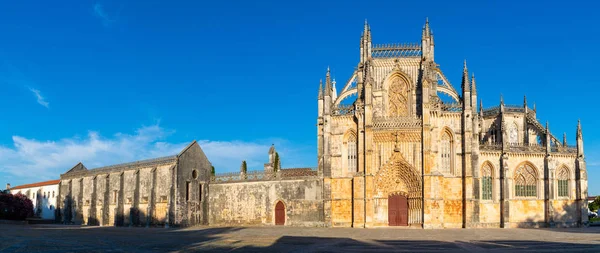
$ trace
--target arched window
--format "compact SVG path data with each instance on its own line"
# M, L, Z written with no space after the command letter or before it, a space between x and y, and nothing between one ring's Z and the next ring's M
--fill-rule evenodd
M357 145L356 136L354 133L350 133L347 140L347 155L348 171L351 172L356 172L357 170Z
M445 173L450 173L452 172L452 168L453 142L452 137L449 131L447 131L447 130L443 132L441 140L441 157L440 172Z
M514 178L515 182L515 196L520 197L537 197L537 170L527 163L524 163L517 168L515 172Z
M569 180L569 172L567 168L563 166L559 170L557 174L558 186L558 196L561 197L569 197L569 190L568 186Z
M492 168L490 164L486 162L483 167L481 172L482 184L482 199L485 200L491 200L492 198Z

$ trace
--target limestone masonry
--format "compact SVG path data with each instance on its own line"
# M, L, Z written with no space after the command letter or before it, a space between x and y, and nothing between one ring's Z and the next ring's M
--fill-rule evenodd
M542 125L536 118L536 108L528 105L525 98L522 105L505 105L501 98L497 106L484 108L478 99L475 77L470 77L465 61L460 90L451 85L434 59L434 38L428 22L423 26L421 44L372 44L370 27L365 23L360 43L360 60L355 71L339 92L328 71L318 90L317 140L318 144L318 168L281 168L275 146L270 149L264 171L246 171L244 164L238 173L212 174L210 162L195 141L178 155L88 170L81 162L60 177L58 207L61 222L97 225L137 226L142 225L271 225L361 227L407 226L423 228L522 227L579 226L587 223L587 179L581 125L577 124L575 146L568 146L565 134L561 141L550 132L548 123Z

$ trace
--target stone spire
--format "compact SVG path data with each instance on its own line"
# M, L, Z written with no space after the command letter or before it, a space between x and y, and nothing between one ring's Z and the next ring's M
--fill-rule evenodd
M363 39L367 41L371 41L371 35L370 26L368 24L367 19L365 19L364 27L363 32Z
M326 79L325 96L331 96L332 85L331 82L330 73L330 69L329 67L327 68Z
M336 101L337 97L337 92L336 83L335 79L333 79L332 84L332 101Z
M567 136L565 131L563 134L563 146L566 147L567 145Z
M471 82L471 91L473 95L476 95L477 94L476 85L475 77L474 73L472 73Z
M551 151L551 134L549 130L549 124L547 120L546 122L545 130L546 132L545 138L546 140L546 152L548 155Z
M483 117L483 107L482 100L480 100L479 111L481 117Z
M582 128L581 125L580 120L578 120L577 131L576 135L577 149L577 153L578 157L583 158L584 154L583 147Z
M365 63L371 56L371 40L372 42L371 36L370 25L369 27L368 23L366 19L365 20L363 31L361 38L360 47L360 61L361 63Z
M582 131L580 119L578 120L577 131L577 135L576 135L577 137L575 138L580 139L582 139Z
M423 28L422 35L423 38L431 36L432 34L431 35L431 30L429 24L428 17L426 17L426 22Z
M422 59L428 61L433 62L434 60L434 46L433 35L431 30L429 26L429 22L427 17L426 22L422 30L422 39L421 43L422 55Z
M319 90L318 95L318 99L323 99L323 92L322 79L320 79Z
M462 82L461 87L463 91L463 93L467 91L469 91L470 87L469 80L468 72L466 60L464 60L464 65L463 69Z

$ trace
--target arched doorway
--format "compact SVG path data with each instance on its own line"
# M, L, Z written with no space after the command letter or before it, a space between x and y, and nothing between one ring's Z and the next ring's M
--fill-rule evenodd
M278 201L275 208L275 225L284 225L285 223L285 207L283 203L284 202Z
M408 226L408 200L406 196L398 193L394 193L389 195L388 200L388 226Z

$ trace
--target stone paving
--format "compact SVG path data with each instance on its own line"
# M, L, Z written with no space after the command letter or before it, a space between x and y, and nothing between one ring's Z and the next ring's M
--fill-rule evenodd
M99 227L48 225L0 225L0 252L197 252L358 252L535 252L600 252L600 227L561 229L455 229L433 230L382 228L375 229L331 228L263 227L198 227L182 229L111 227Z

